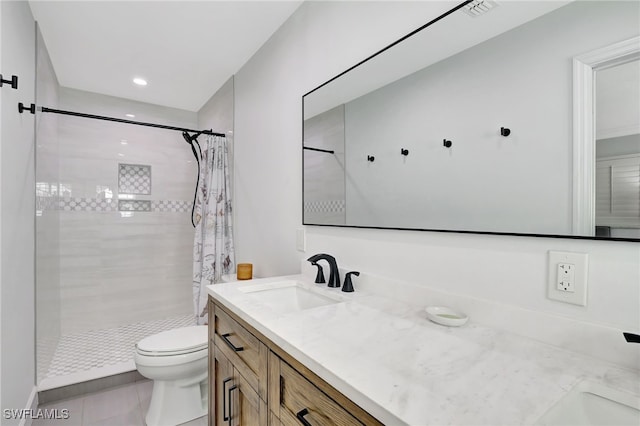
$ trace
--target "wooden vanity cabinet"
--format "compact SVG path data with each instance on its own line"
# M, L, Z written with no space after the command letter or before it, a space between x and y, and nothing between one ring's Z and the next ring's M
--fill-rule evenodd
M267 391L267 367L268 351L267 347L221 309L209 302L209 344L210 348L209 369L209 387L210 391L209 414L209 426L238 426L243 425L268 426Z
M212 398L214 411L210 415L210 425L220 426L225 425L236 426L245 425L268 426L268 412L266 402L261 399L258 394L249 384L222 352L218 348L214 348L214 357L212 369L214 374L212 382L215 397Z
M264 426L268 425L297 426L320 426L383 425L374 418L241 319L209 297L209 426Z

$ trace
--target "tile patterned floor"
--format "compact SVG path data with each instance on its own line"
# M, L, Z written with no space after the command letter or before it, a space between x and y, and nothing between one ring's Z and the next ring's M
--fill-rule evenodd
M68 409L68 418L55 420L49 419L37 419L33 421L32 426L145 426L144 418L150 403L152 388L152 381L146 380L78 397L39 406L38 409L57 410L59 414ZM183 424L182 426L207 426L209 419L205 416Z
M143 338L162 331L180 327L195 325L193 314L183 316L159 320L142 322L115 328L96 330L68 335L61 337L48 370L45 377L50 378L100 368L133 360L135 343Z

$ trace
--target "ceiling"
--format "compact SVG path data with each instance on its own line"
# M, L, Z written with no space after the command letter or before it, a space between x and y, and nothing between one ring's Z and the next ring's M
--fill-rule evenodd
M192 111L197 111L254 54L297 8L302 1L210 1L29 1L34 16L39 25L54 68L61 86ZM140 76L149 82L145 87L136 86L132 80Z

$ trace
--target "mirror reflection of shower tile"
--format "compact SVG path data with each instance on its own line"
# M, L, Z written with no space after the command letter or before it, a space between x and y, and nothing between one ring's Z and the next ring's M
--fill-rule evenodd
M151 166L147 165L125 164L119 164L118 173L118 192L122 194L136 194L151 195Z
M151 212L151 200L118 200L118 210L128 212Z

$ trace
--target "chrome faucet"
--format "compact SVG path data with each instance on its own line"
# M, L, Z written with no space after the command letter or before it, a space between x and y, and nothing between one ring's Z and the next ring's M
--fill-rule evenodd
M320 260L325 260L328 262L330 269L330 274L329 279L328 286L333 288L340 287L341 285L338 266L336 260L332 255L320 253L310 257L306 260L317 266L317 262ZM322 273L321 272L321 268L319 268L318 274ZM318 277L315 282L319 282Z

